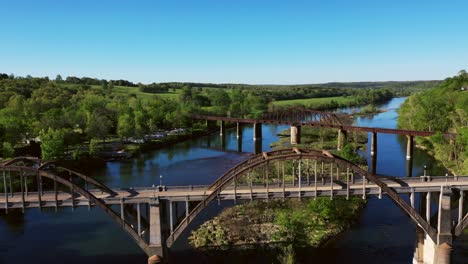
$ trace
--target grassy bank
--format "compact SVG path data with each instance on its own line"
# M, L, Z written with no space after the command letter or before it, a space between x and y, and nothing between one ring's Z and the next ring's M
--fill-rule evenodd
M284 100L271 102L273 106L285 107L296 106L303 106L307 108L316 109L331 109L340 107L344 107L358 105L358 101L354 97L348 96L341 96L337 97L333 97L313 98L304 99Z

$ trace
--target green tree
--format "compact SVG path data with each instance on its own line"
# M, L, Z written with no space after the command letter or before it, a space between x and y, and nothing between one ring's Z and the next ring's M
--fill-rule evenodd
M99 149L99 144L98 140L94 139L91 139L89 143L89 154L92 156L96 155L98 153Z
M14 153L14 149L12 145L8 142L3 142L2 147L2 157L5 158L9 158L13 157Z
M40 132L41 146L41 154L43 159L49 160L54 159L58 159L63 157L65 148L64 143L64 131L60 129L55 130L50 128L47 131L43 130Z
M58 74L55 79L56 82L59 83L63 82L63 79L61 75L59 74Z
M124 139L132 136L135 134L134 117L130 114L126 113L119 116L118 122L117 133L120 138Z

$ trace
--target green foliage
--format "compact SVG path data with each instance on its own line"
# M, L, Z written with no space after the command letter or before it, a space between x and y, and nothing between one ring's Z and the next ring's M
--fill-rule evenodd
M400 108L399 113L398 126L401 128L419 130L456 133L456 139L453 141L448 140L442 136L442 133L438 133L429 138L429 144L425 144L445 166L450 168L457 173L466 174L468 171L465 160L467 159L468 151L467 129L468 125L468 91L463 87L468 87L468 74L464 71L460 71L458 75L447 79L437 87L428 91L410 96L406 102Z
M338 155L347 160L355 164L366 164L366 159L358 155L355 149L354 144L346 144L341 151L336 151L337 155Z
M279 263L284 264L292 264L296 263L296 256L294 248L292 245L288 245L282 248L282 252L278 257L278 259Z
M2 153L2 157L4 158L8 158L13 157L14 153L14 149L12 145L8 142L3 142L1 151Z
M91 139L89 143L89 155L93 156L97 154L99 150L99 144L98 140L94 139Z
M65 132L61 129L54 130L50 128L46 131L44 130L40 132L41 146L41 152L42 158L47 160L58 159L63 157L65 149L64 142L64 138Z

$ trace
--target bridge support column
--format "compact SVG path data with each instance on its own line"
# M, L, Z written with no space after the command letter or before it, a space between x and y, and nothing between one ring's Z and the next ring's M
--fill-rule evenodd
M239 122L237 122L236 131L237 138L241 138L242 136L242 124Z
M376 156L377 152L377 134L376 132L372 132L371 143L371 150L370 152L371 156Z
M413 147L414 143L413 136L407 135L407 143L406 162L406 171L407 177L412 177L412 173L413 163L412 165L413 159Z
M159 199L154 201L149 204L149 248L152 255L148 258L148 263L161 263L159 262L154 262L157 260L161 261L163 256L164 251L164 247L162 233L162 223L160 203Z
M262 137L262 124L260 123L254 123L253 128L253 138L254 140L261 139Z
M254 154L258 154L262 153L262 140L260 139L256 140L254 142Z
M407 145L406 160L412 160L413 154L413 147L414 143L413 136L407 135Z
M225 122L226 121L221 120L220 123L220 135L222 136L226 133Z
M449 264L451 259L452 247L452 228L451 209L451 205L452 191L448 188L441 187L441 191L439 201L438 224L437 248L435 254L435 263L440 264Z
M220 134L220 140L221 150L224 151L226 150L226 135L224 134Z
M290 129L290 135L291 145L300 144L301 142L301 126L298 126L292 125Z
M237 150L238 152L242 152L242 134L241 136L237 138Z
M418 226L416 226L416 233L415 250L413 260L413 264L420 263L424 263L424 250L425 234L423 230Z
M371 158L372 170L370 171L374 174L376 174L377 158L377 134L376 132L372 132L371 143L371 152L370 150Z
M347 131L340 129L339 128L338 133L337 146L337 150L341 150L343 148L347 141Z

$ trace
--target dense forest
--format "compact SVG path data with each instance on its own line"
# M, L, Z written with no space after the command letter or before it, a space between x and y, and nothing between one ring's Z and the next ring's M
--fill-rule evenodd
M451 140L443 137L441 132L430 138L418 138L417 142L434 153L436 158L444 163L444 165L459 174L468 174L468 75L466 71L462 70L458 75L445 80L436 88L410 96L400 109L398 123L400 128L430 131L447 132L456 133L456 138Z
M173 82L145 84L135 83L125 80L103 80L86 77L79 78L71 76L64 79L59 74L53 81L46 77L39 78L28 76L22 77L0 73L0 137L1 157L14 156L15 150L34 141L40 141L43 153L45 149L48 154L45 158L60 158L64 151L53 151L87 143L91 152L97 141L113 138L141 137L149 133L176 128L198 126L190 118L191 114L199 113L237 117L255 117L268 110L269 105L272 101L291 98L308 98L334 96L352 96L358 99L361 104L373 103L389 99L400 94L401 90L397 91L389 87L390 83L364 83L312 85L292 85L288 86L190 83ZM435 82L415 82L411 85L391 83L391 85L408 92Z

